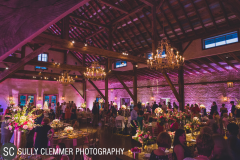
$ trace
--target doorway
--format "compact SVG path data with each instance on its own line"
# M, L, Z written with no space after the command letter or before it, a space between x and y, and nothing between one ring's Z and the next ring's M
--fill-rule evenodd
M51 107L51 108L56 106L56 105L58 101L57 102L58 96L59 95L46 95L45 93L44 98L44 103L47 102L48 106L50 102L51 104L52 105L47 107Z

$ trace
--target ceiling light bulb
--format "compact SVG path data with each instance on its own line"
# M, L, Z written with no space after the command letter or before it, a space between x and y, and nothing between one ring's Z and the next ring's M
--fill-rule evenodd
M72 41L73 45L75 42L73 39Z
M87 45L87 43L84 43L85 48Z
M6 71L7 70L10 68L6 67Z

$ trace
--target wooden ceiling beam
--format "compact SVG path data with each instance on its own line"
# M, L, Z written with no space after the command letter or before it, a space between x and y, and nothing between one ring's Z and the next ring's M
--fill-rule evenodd
M105 0L99 0L99 2L108 6L110 6L110 7L115 9L126 14L130 13L122 7L111 2L109 2Z
M94 87L104 100L105 100L105 96L103 94L93 82L89 79L90 80L88 80L90 84Z
M234 59L238 61L238 63L240 63L240 59L233 53L229 53L229 55L233 57Z
M202 69L206 71L211 74L213 74L211 72L204 67L193 60L189 60L189 62L190 62Z
M171 5L169 1L167 0L166 3L167 1L167 5L169 8L174 17L174 18L176 21L182 32L185 37L187 37L187 36L184 29L183 28L180 21L179 20Z
M173 33L178 40L180 40L173 27L166 15L162 8L160 8L160 9L165 20L167 21L168 25L171 29Z
M109 26L101 23L99 23L90 19L88 19L78 16L74 14L70 14L71 17L79 20L84 21L93 25L99 26L105 28L109 28Z
M238 72L238 68L237 68L230 62L224 57L221 55L217 55L217 56L230 66L236 71Z
M155 6L154 5L153 3L148 0L139 0L142 2L151 7Z
M206 65L210 68L211 68L217 72L220 73L220 71L205 61L201 59L198 59L199 63L200 61L201 63Z
M128 93L133 100L136 98L134 96L127 86L123 81L119 75L115 74L115 75L118 80L122 85L124 88Z
M223 4L221 0L219 2L222 12L223 10L224 17L228 25L229 27L230 25L230 23L225 9Z
M207 58L214 63L220 67L224 70L228 72L228 70L214 59L211 57L205 57Z
M23 66L28 62L39 55L39 54L47 51L51 46L52 45L46 44L45 44L29 54L20 60L15 64L11 66L8 70L5 71L0 74L0 82L4 81L8 76L15 72L21 67Z
M194 28L186 12L186 10L185 10L183 5L180 0L177 0L181 8L182 9L185 16L188 22L188 23L190 26L195 35L197 35L195 30L194 29Z
M237 4L237 2L233 0L220 0L232 13L236 15L236 16L240 21L240 14L239 10L240 10L239 4Z
M191 0L191 4L192 4L197 15L203 29L204 29L205 33L207 32L206 28L200 15L195 4L193 0Z
M70 23L69 25L80 29L85 30L92 32L93 32L95 31L89 28L85 27L84 27L81 25Z
M44 34L40 34L39 36L33 39L33 42L40 43L52 44L52 48L56 48L61 49L74 51L86 54L88 54L102 56L110 58L119 59L129 61L131 62L142 63L146 64L146 59L130 55L126 56L121 53L116 52L98 48L91 46L85 46L84 43L79 42L75 42L73 45L70 41L65 40L55 36Z
M205 4L205 8L206 7L211 19L213 23L215 28L218 29L218 27L214 18L211 10L207 1L208 0L204 0Z

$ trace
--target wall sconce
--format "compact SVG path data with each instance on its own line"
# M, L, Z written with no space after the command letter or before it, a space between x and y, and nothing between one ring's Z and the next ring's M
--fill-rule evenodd
M38 97L38 100L42 100L42 97Z
M117 97L113 98L116 100L117 100Z
M65 98L66 97L61 97L61 100L64 100Z
M152 102L154 99L154 97L151 97Z
M228 88L232 88L233 86L233 82L227 82L227 86Z
M13 100L13 97L11 96L9 96L9 100Z
M223 101L226 102L228 102L229 97L228 99L228 97L223 97Z
M111 92L113 92L113 89L111 89Z

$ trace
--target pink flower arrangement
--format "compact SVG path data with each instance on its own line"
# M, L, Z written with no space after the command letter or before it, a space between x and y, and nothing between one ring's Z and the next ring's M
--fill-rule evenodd
M131 152L136 153L141 153L141 149L137 148L139 147L135 147L131 149Z

